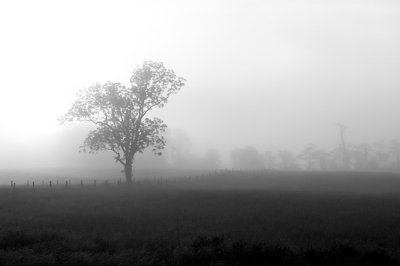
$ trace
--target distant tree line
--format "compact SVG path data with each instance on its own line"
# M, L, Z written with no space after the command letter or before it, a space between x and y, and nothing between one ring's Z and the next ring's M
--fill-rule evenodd
M355 144L347 143L345 150L342 143L335 148L330 150L323 149L314 144L309 144L298 154L285 150L280 150L276 152L269 151L259 152L256 148L249 146L244 148L236 149L231 152L231 164L234 169L266 169L289 170L319 170L323 171L340 170L365 171L400 171L400 143L398 140L386 141L388 142L381 141L370 144L366 143Z
M233 149L230 154L229 165L222 165L222 155L215 149L209 149L202 154L192 152L192 144L188 136L184 130L177 130L171 131L167 130L165 136L167 144L161 156L154 156L150 151L146 151L136 158L137 168L154 168L163 169L167 168L180 169L207 169L212 170L224 167L230 167L235 169L252 170L268 169L271 170L283 170L296 171L300 170L317 171L339 171L343 170L360 171L385 171L400 172L400 142L397 140L376 142L371 144L367 143L348 143L341 139L338 145L332 149L325 149L311 143L305 146L300 152L296 153L288 150L266 151L260 151L256 147L250 146ZM345 149L342 147L345 142Z

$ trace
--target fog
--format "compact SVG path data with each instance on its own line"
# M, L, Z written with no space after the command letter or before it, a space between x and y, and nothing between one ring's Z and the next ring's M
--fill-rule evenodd
M400 125L398 117L400 110L400 4L396 1L214 1L70 1L61 3L52 1L16 1L0 3L0 109L1 119L0 142L0 169L52 168L120 168L109 154L92 155L78 151L91 125L81 124L59 125L57 119L67 112L78 90L98 82L114 81L128 84L133 69L147 60L160 61L188 81L178 94L172 95L166 107L151 114L163 119L169 127L169 140L164 157L155 158L146 153L137 157L134 167L145 168L179 167L205 168L205 155L216 150L221 162L208 168L232 167L232 151L254 146L261 154L286 150L299 154L310 142L327 151L337 148L340 143L337 122L346 125L346 141L353 145L400 139ZM177 146L188 161L180 162L168 157Z

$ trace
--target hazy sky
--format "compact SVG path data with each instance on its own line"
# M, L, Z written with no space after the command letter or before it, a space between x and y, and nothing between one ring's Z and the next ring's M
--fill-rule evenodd
M257 146L260 150L284 148L298 150L310 142L329 148L338 143L337 122L348 125L348 141L359 142L400 138L400 1L310 1L247 1L114 1L0 1L0 110L1 120L0 143L0 168L18 166L21 161L30 166L62 165L63 154L75 154L86 132L74 133L71 128L58 126L57 118L67 111L77 90L97 82L114 81L128 82L133 69L147 60L160 61L188 80L181 93L172 97L167 107L157 114L172 128L184 129L192 140L194 149L201 152L210 147L226 151L247 145ZM76 136L68 141L68 134Z

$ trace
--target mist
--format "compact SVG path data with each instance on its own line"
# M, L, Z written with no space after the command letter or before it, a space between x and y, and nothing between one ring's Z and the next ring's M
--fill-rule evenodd
M301 5L292 1L204 1L200 3L192 1L116 2L70 2L60 5L45 1L34 3L17 1L1 4L1 29L3 36L0 46L1 62L0 111L2 115L0 165L1 169L46 168L120 168L108 153L93 155L78 152L91 126L81 124L59 125L57 119L67 112L78 90L99 82L112 81L127 84L133 69L147 59L161 61L187 80L185 87L170 99L166 107L152 113L163 119L171 132L184 132L189 146L185 149L185 157L190 158L192 168L203 168L198 161L210 150L217 151L220 157L218 168L234 168L231 155L234 150L253 147L263 156L268 152L291 151L296 157L311 143L322 149L330 151L341 145L337 122L346 126L346 141L349 145L372 144L380 141L389 142L400 138L399 106L400 35L398 31L400 6L396 1L329 1L324 4L305 0ZM146 154L136 157L135 168L187 167L187 163L173 164L167 153L160 159ZM173 144L167 143L166 149L171 148Z
M220 0L216 1L172 0L87 0L83 1L15 0L0 3L0 265L11 265L287 265L372 265L400 265L400 122L400 2L393 0Z

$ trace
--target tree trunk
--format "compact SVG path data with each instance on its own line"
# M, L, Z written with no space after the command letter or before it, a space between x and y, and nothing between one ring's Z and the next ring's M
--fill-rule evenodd
M126 181L127 184L131 184L132 182L132 170L133 160L127 160L124 168L125 175Z

